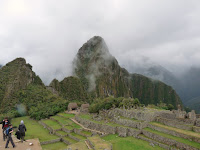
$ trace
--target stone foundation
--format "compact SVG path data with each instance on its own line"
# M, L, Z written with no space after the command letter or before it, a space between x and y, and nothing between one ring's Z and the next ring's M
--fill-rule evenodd
M61 138L57 139L48 141L40 142L41 145L52 144L52 143L56 143L61 141Z

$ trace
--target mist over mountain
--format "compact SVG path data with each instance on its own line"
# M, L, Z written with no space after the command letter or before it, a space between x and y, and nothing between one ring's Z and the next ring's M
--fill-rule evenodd
M169 86L160 81L153 80L149 78L139 74L130 74L125 68L121 68L116 58L111 55L105 42L102 37L96 36L86 42L79 50L76 57L73 62L74 66L74 72L73 74L79 78L83 84L85 88L90 94L93 97L105 97L109 96L122 97L130 97L139 98L143 104L156 104L161 101L168 104L172 104L176 107L179 104L183 105L179 97L173 89Z
M125 63L125 65L124 65L130 72L134 73L138 73L146 76L156 80L159 80L173 87L176 91L185 105L186 106L192 109L194 109L198 112L200 112L200 111L196 105L200 99L199 100L200 94L200 88L199 90L200 84L200 68L194 67L192 67L186 70L182 73L180 74L176 74L173 72L171 72L162 66L152 61L147 58L143 58L142 60L137 60L137 57L135 61L132 61L135 63Z

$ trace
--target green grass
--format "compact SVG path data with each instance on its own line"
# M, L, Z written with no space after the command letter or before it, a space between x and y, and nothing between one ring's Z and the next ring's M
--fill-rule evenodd
M36 121L31 119L30 118L26 116L27 117L21 117L12 119L12 122L13 126L17 126L17 128L21 120L23 120L26 126L27 130L26 134L25 139L31 139L38 138L40 142L47 141L59 138L58 136L49 134L49 130L46 129Z
M42 145L42 149L45 150L66 150L68 145L63 142L58 142L56 143L44 145Z
M84 130L82 130L81 133L88 136L91 136L93 134L91 132Z
M63 127L69 130L73 130L75 128L73 126L69 125Z
M77 150L75 149L82 150L88 150L88 148L85 143L84 141L79 141L81 142L78 142L74 144L69 145L67 148L71 148L73 150Z
M60 115L66 118L72 118L76 116L74 114L62 113L58 113L58 115Z
M112 145L110 142L102 140L99 136L95 136L91 137L88 137L88 139L92 144L93 146L94 144L94 149L100 150L101 149L110 149Z
M153 147L148 144L150 143L139 139L137 139L133 137L119 137L116 135L109 135L102 138L104 139L104 140L109 142L112 143L113 147L113 150L162 150L164 149L158 146Z
M92 119L91 115L87 114L82 114L78 116L81 117L81 118L91 120Z
M57 133L63 136L67 135L69 133L67 133L63 131L58 131L55 133Z
M145 128L145 130L156 134L167 138L172 139L178 142L186 144L199 149L200 147L200 143L194 142L195 141L190 141L186 139L174 136L160 132L149 128Z
M46 119L46 120L41 121L46 124L48 126L55 130L60 129L63 127L55 121L54 121L50 119Z
M73 122L71 125L72 126L74 127L72 128L80 129L82 127L77 124Z
M175 131L179 133L185 134L191 136L198 138L200 138L200 133L198 133L191 131L180 129L168 126L162 124L157 122L151 122L151 124L156 126L170 130Z
M75 133L71 133L69 134L81 140L85 139L87 138L83 136Z
M64 125L68 125L69 124L71 120L68 119L63 117L57 116L52 116L54 117L50 117L56 120L62 124Z
M73 139L71 139L71 138L67 136L63 138L65 140L73 144L73 143L77 143L77 141Z

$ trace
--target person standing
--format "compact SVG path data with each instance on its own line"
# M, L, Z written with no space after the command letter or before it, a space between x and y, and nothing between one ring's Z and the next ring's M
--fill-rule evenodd
M4 139L4 142L7 137L5 133L6 130L9 126L10 122L6 116L5 119L1 122L0 123L1 125L2 123L3 135L3 141Z
M5 147L5 148L9 148L8 145L10 141L14 149L16 147L13 141L12 136L13 131L12 126L12 125L11 123L7 129L6 128L6 133L8 137L7 140Z
M24 121L22 119L20 123L20 124L18 128L18 129L20 133L21 142L25 141L24 136L25 138L26 126L24 125Z

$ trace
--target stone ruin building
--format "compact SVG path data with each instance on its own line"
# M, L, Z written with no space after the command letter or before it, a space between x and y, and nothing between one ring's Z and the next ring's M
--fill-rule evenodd
M78 106L77 103L69 103L68 106L68 111L77 110L78 110Z
M91 105L87 104L82 104L80 110L80 111L84 113L88 113L89 111L89 106Z

